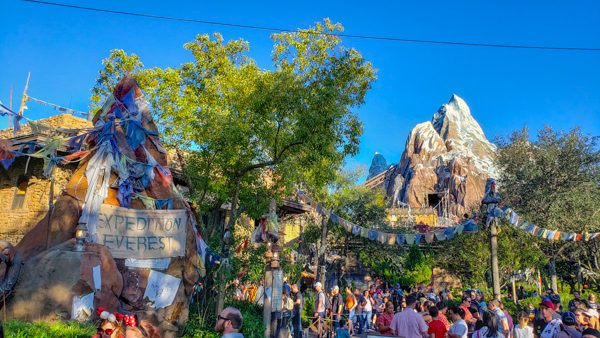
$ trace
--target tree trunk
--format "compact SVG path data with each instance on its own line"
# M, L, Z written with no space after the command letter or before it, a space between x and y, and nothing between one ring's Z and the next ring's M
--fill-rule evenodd
M237 213L241 181L241 177L237 176L235 180L234 185L234 192L231 201L229 219L223 230L222 257L222 264L220 271L220 278L219 289L217 301L217 315L223 310L227 280L229 273L229 254L230 244L233 243L233 231L237 218Z
M328 220L327 216L323 215L322 218L322 226L321 243L321 247L319 251L320 277L320 281L324 290L325 290L326 286L325 284L326 280L326 266L325 253L327 246L327 234Z
M490 243L491 265L492 278L494 297L497 299L499 299L501 293L500 284L498 262L498 248L497 239L498 233L496 221L494 220L490 226Z
M553 256L550 262L549 270L551 281L551 288L556 292L558 292L557 280L556 269L556 258L554 257Z

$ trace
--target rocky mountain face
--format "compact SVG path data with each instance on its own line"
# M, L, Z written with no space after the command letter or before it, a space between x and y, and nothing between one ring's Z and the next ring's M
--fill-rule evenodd
M465 101L456 94L435 113L431 121L420 123L413 128L407 139L404 151L398 165L387 174L385 185L387 195L393 206L409 205L413 207L424 207L439 203L440 198L444 196L451 214L460 215L478 206L484 192L486 178L497 175L493 163L496 146L488 141L477 121L472 116L469 108Z
M376 152L372 160L371 164L369 168L367 180L368 180L377 175L383 172L387 169L388 166L387 161L383 155L382 155L378 152Z

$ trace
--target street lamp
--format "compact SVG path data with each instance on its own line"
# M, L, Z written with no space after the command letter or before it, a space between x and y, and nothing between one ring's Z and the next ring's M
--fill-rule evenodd
M81 252L83 251L85 242L88 236L88 231L87 224L82 222L79 222L76 228L75 235L76 242L75 245L75 251L77 252Z

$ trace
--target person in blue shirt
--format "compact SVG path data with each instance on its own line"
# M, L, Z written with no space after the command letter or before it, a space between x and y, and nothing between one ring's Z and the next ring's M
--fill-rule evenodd
M336 338L351 338L350 334L349 333L347 321L344 319L340 319L339 322L339 327L336 332Z

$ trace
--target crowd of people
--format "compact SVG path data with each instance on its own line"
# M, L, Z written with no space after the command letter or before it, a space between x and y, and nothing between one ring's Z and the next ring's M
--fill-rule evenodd
M445 291L435 292L432 287L418 287L407 294L399 285L391 286L378 279L366 289L352 289L348 287L342 290L336 285L327 292L319 282L314 284L314 304L306 304L297 284L284 284L282 299L282 308L272 329L275 337L303 338L302 314L304 306L312 306L311 327L321 336L346 338L364 333L411 338L528 338L532 337L553 338L563 338L600 337L600 323L596 296L591 292L585 300L577 291L566 309L562 307L560 297L554 290L550 289L543 293L539 304L530 304L527 309L516 314L514 320L500 299L493 299L488 302L480 290L466 290L460 299L453 299L452 293ZM244 288L246 300L259 300L262 289L252 293L254 287Z
M434 292L432 288L418 288L405 296L400 286L390 287L375 284L365 290L347 288L343 297L336 285L327 296L318 282L314 287L318 295L315 300L314 309L318 332L324 337L329 329L330 336L344 338L365 332L387 336L397 336L409 338L531 338L535 337L548 338L563 338L600 337L600 327L595 295L591 293L587 300L582 299L578 291L574 293L574 299L569 302L568 309L562 309L559 295L550 289L542 295L542 300L537 306L530 304L528 311L519 312L515 321L500 299L493 299L486 303L483 293L477 290L466 290L460 300L453 300L450 292Z

